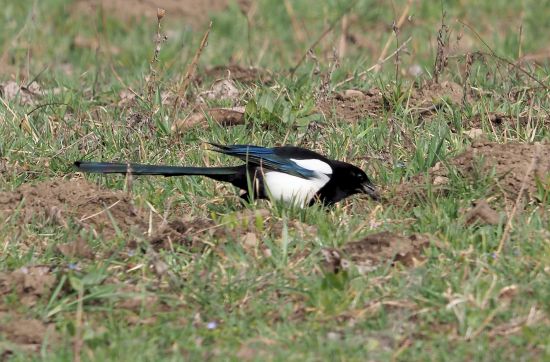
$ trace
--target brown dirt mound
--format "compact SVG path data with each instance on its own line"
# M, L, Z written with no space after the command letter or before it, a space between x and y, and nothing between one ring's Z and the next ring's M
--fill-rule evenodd
M10 355L17 351L20 352L34 353L39 352L45 339L47 339L49 345L54 344L59 339L54 324L48 324L36 319L30 319L15 313L10 312L8 313L0 311L0 334L11 343L2 343L0 350L0 360L5 361L9 360Z
M347 90L342 93L338 93L331 98L321 101L317 106L318 111L328 117L334 114L336 118L345 120L351 122L356 122L367 117L380 117L384 107L384 100L381 90L374 88L364 92L359 90Z
M351 122L355 122L363 118L368 117L377 118L383 116L384 110L391 111L391 106L390 95L386 94L381 90L377 88L373 88L366 91L351 89L336 94L327 100L321 100L317 105L318 111L326 115L334 115L339 119ZM414 87L409 90L408 97L404 101L410 110L419 117L428 117L432 115L446 103L457 105L463 104L463 87L453 82L445 81L440 83L427 83L420 87ZM471 99L468 94L467 99Z
M15 305L16 309L20 306L33 307L39 299L48 298L56 284L56 278L50 267L42 265L35 265L21 268L11 272L0 272L0 342L0 361L8 360L10 355L16 351L33 353L39 351L46 337L49 345L55 344L58 339L54 324L49 324L36 319L30 319L16 311L10 304L4 303L15 295L17 297Z
M494 171L495 179L495 191L502 196L502 194L510 201L514 201L523 189L530 199L535 199L537 188L537 181L541 181L546 188L550 187L548 177L550 173L550 144L527 144L513 143L499 144L486 141L476 141L468 150L448 161L449 168L439 162L428 171L428 181L425 175L418 175L400 185L393 200L399 204L411 202L411 195L421 196L425 194L428 182L432 184L434 191L446 191L449 180L449 170L455 169L460 176L472 182L476 182L480 175L484 176L491 175Z
M100 234L106 238L114 238L118 232L126 236L142 236L148 231L149 223L149 212L134 205L129 194L119 191L104 190L84 180L58 180L47 181L33 185L24 185L13 192L0 192L0 218L9 220L13 217L19 217L22 222L26 223L33 219L66 227L71 223ZM215 225L213 221L208 219L171 220L163 225L159 216L155 218L154 226L162 225L154 231L149 239L153 246L161 248L168 248L174 244L181 244L189 247L197 245L196 240L204 231ZM94 258L93 252L84 240L78 238L70 242L56 246L59 252L67 257Z
M18 302L26 306L34 306L41 297L49 295L51 289L55 286L56 278L52 273L50 266L38 265L34 266L24 267L11 272L0 272L0 308L3 297L9 294L15 293L18 298Z
M74 12L82 14L94 14L101 7L108 15L125 20L144 17L156 20L157 12L157 8L161 8L165 10L167 20L171 19L184 18L193 25L207 25L210 14L224 10L230 2L229 0L77 0L73 7Z
M445 81L440 83L431 82L421 87L412 89L409 104L410 107L416 110L421 114L432 113L446 102L456 105L462 104L464 96L463 87L455 82ZM471 99L470 98L467 94L467 99Z
M430 240L427 236L419 235L414 235L407 237L388 232L382 232L370 235L361 240L347 243L340 250L336 249L326 249L322 251L325 258L325 268L332 272L336 273L342 270L348 270L351 266L355 266L360 273L366 273L374 270L384 264L391 263L392 265L398 262L406 266L412 266L422 258L421 254L422 250L430 244Z
M87 228L91 228L107 237L115 236L117 228L122 232L126 232L133 228L140 230L146 230L146 215L134 206L128 194L118 191L103 190L84 180L74 180L68 181L59 179L47 181L32 185L25 184L13 192L0 192L0 215L4 218L10 218L18 215L25 224L35 217L64 226L72 222Z

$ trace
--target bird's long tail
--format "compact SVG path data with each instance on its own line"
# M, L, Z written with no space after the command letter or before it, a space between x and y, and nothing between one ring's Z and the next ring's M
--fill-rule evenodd
M134 164L99 162L93 162L77 161L73 164L79 171L89 173L114 174L152 175L159 175L167 177L173 176L194 175L205 176L222 181L230 181L232 176L235 176L238 172L239 167L185 167L156 165Z

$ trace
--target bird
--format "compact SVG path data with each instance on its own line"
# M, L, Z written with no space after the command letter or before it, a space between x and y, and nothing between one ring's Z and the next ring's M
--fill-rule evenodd
M319 203L330 206L354 194L367 194L372 200L380 201L380 193L364 171L349 163L330 159L314 151L294 146L283 146L270 148L252 145L223 145L210 143L213 151L238 158L245 162L243 165L224 167L189 167L127 163L76 161L73 166L79 171L86 173L115 174L178 176L203 176L216 180L230 183L243 191L242 198L249 200L256 198L263 199L279 200L305 207Z

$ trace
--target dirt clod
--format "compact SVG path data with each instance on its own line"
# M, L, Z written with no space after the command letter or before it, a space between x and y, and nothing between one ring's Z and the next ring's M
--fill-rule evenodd
M430 244L429 238L425 236L417 234L407 237L388 232L383 232L370 235L361 240L347 243L340 249L324 249L323 254L325 258L325 266L329 271L337 273L342 270L346 270L354 265L360 273L367 273L372 271L384 264L390 263L393 265L398 262L406 266L413 266L415 262L421 259L422 250Z
M482 223L492 225L498 225L500 221L500 215L484 200L478 200L473 203L473 207L465 213L464 217L466 225L471 225L477 223Z

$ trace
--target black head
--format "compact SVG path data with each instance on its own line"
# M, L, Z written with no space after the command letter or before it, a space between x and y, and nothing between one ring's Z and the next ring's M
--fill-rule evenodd
M340 168L342 174L341 183L342 187L346 188L350 194L359 193L367 194L374 200L380 200L380 196L378 192L373 184L365 172L359 168L350 164L344 163Z

